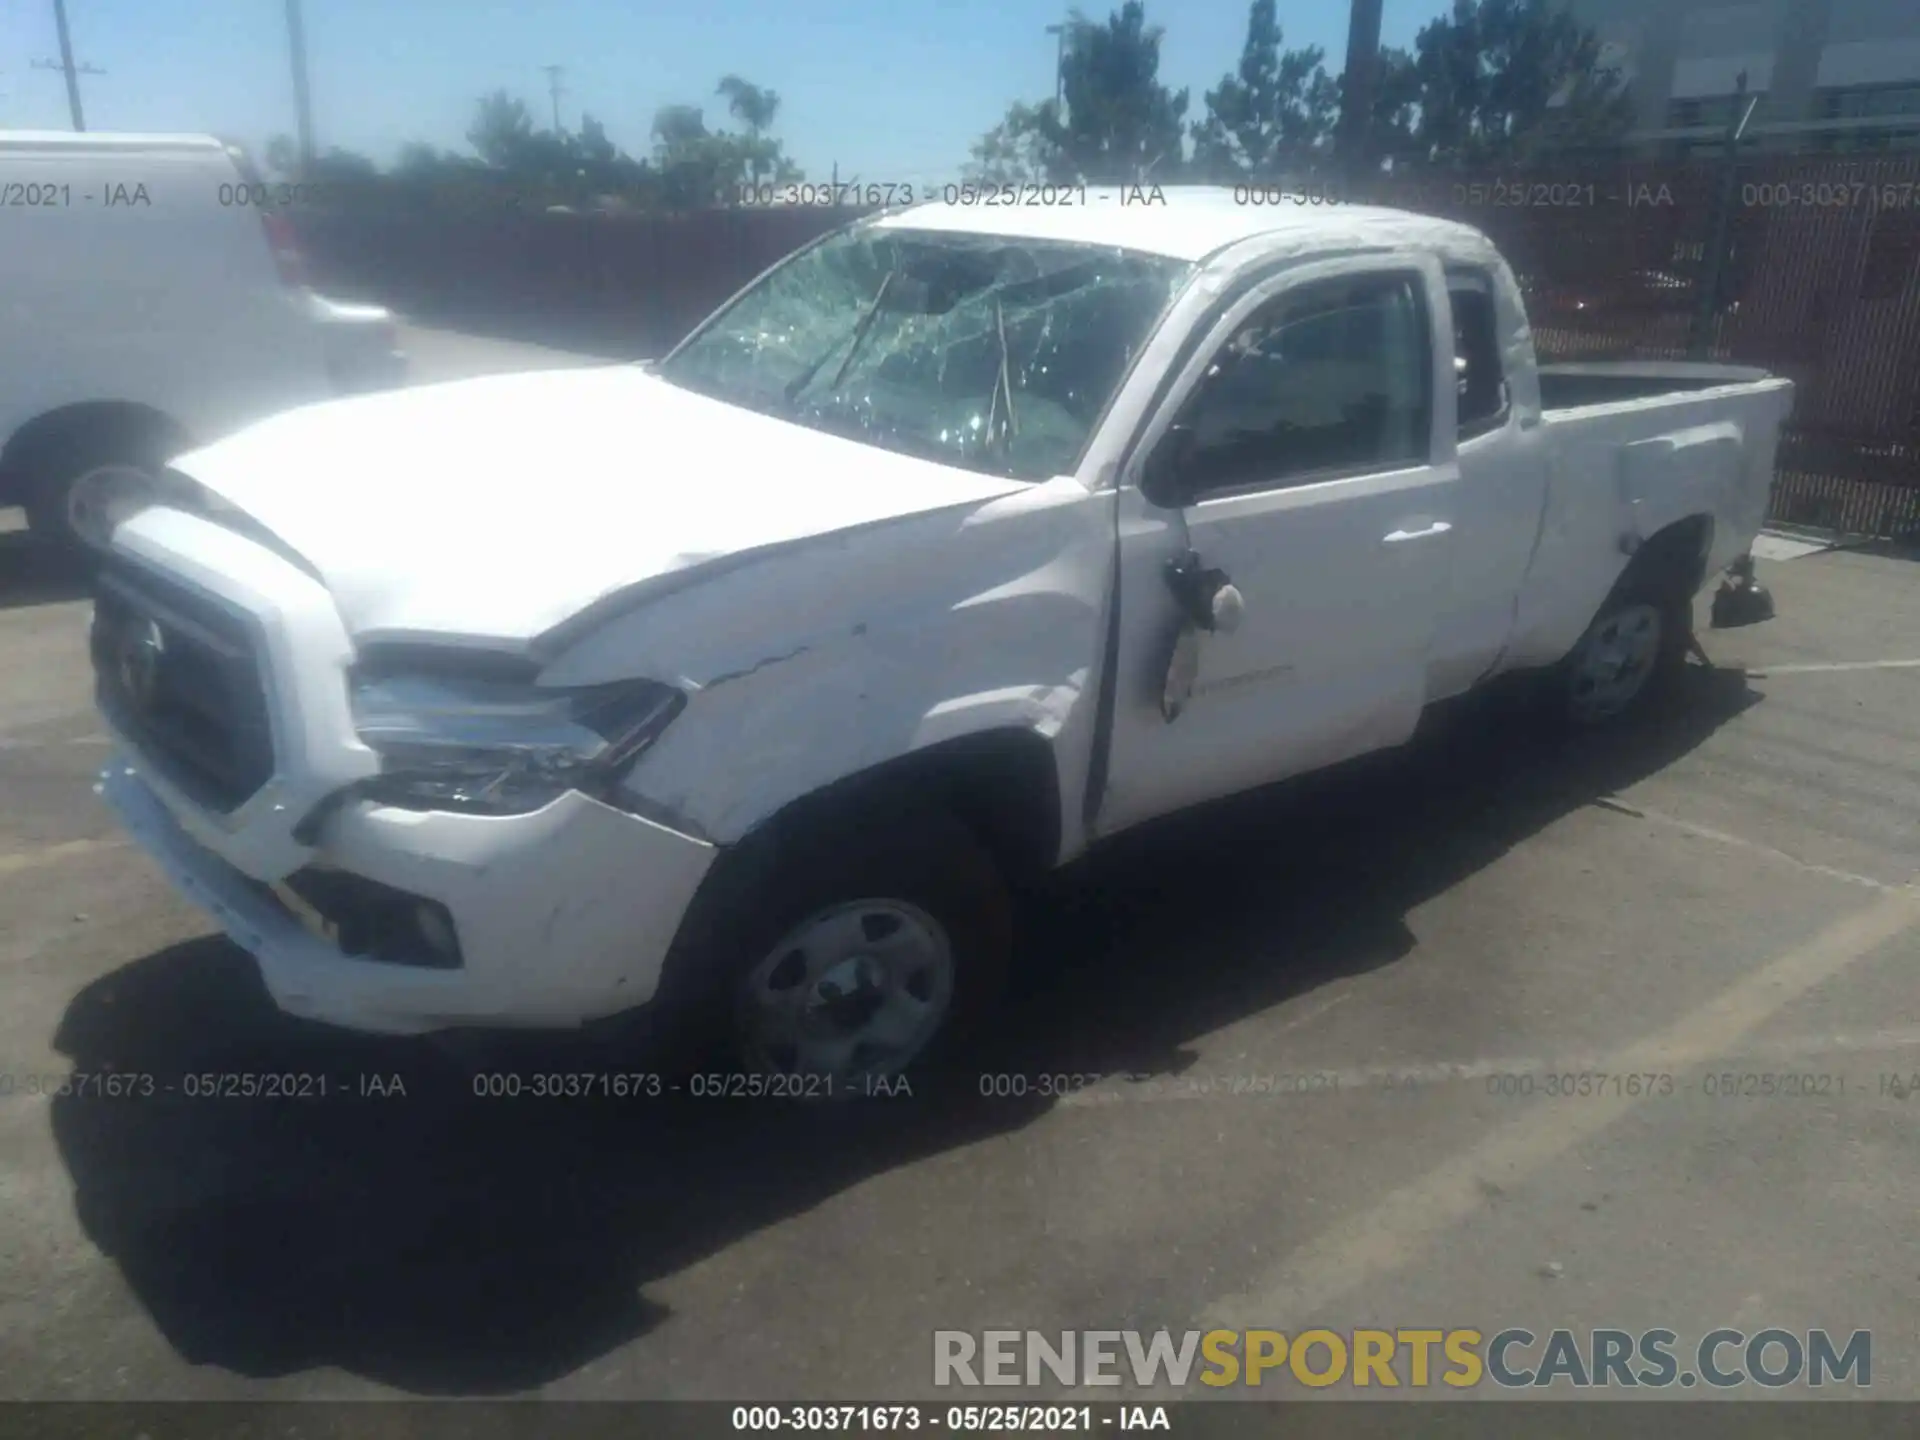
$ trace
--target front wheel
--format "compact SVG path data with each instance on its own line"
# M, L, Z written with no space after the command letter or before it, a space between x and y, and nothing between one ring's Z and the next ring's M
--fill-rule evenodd
M1687 606L1657 592L1631 589L1609 600L1559 670L1558 686L1566 720L1580 729L1608 725L1643 710L1671 685L1685 661L1690 619Z
M780 858L732 908L732 917L691 962L704 971L705 1019L733 1065L750 1074L829 1080L833 1095L868 1093L895 1077L927 1073L956 1052L1001 990L1012 944L1012 906L1007 887L991 855L959 820L943 810L916 807L885 813L843 811L780 836Z

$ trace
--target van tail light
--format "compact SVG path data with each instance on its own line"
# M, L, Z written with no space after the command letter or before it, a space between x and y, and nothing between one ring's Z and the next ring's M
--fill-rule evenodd
M261 217L266 236L276 267L283 282L290 287L304 286L308 279L307 267L292 224L284 215L263 210Z

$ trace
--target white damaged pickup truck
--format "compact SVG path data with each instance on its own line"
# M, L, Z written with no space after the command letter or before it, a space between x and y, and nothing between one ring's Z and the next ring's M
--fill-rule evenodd
M892 1075L953 1045L994 996L1012 948L1009 887L1149 818L1407 741L1426 708L1508 672L1535 671L1573 722L1604 723L1633 710L1685 661L1694 595L1745 554L1763 519L1789 382L1703 365L1538 367L1515 278L1487 238L1462 225L1360 206L1277 215L1211 190L1169 191L1165 206L919 207L859 221L783 260L657 363L492 377L295 409L177 460L147 491L111 496L92 640L100 706L118 747L101 789L143 848L250 953L284 1011L371 1032L579 1026L642 1012L726 1040L741 1069L813 1094Z

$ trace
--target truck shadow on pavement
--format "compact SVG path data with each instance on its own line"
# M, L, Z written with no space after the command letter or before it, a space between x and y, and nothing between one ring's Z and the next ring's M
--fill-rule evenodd
M508 1394L558 1379L669 1319L644 1287L878 1173L1032 1123L1053 1105L1044 1097L982 1098L977 1073L915 1096L821 1108L765 1101L474 1099L472 1077L424 1042L366 1040L278 1016L240 952L212 938L158 952L93 983L73 999L54 1040L79 1075L153 1076L154 1095L119 1099L92 1092L55 1099L51 1119L86 1234L111 1258L183 1358L259 1378L328 1365L414 1394ZM1408 750L1199 812L1123 838L1068 871L1032 903L1019 985L977 1067L980 1072L1168 1074L1196 1063L1195 1039L1347 975L1395 963L1414 947L1404 916L1555 820L1673 762L1758 698L1740 673L1691 669L1678 704L1621 735L1555 739L1538 731L1506 700L1479 700L1437 717ZM268 1100L188 1096L233 1075L325 1076L327 1098ZM1461 1005L1496 1003L1479 984Z
M91 585L84 567L31 537L25 530L0 530L0 611L84 599L91 595Z

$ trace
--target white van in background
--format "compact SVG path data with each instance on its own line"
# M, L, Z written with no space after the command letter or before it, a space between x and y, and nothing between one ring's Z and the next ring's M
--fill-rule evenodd
M391 314L379 307L329 301L310 290L285 212L241 151L211 136L0 131L0 506L23 505L33 532L63 545L75 541L77 520L68 501L77 478L108 467L156 468L173 456L277 411L344 393L400 383L405 371Z

